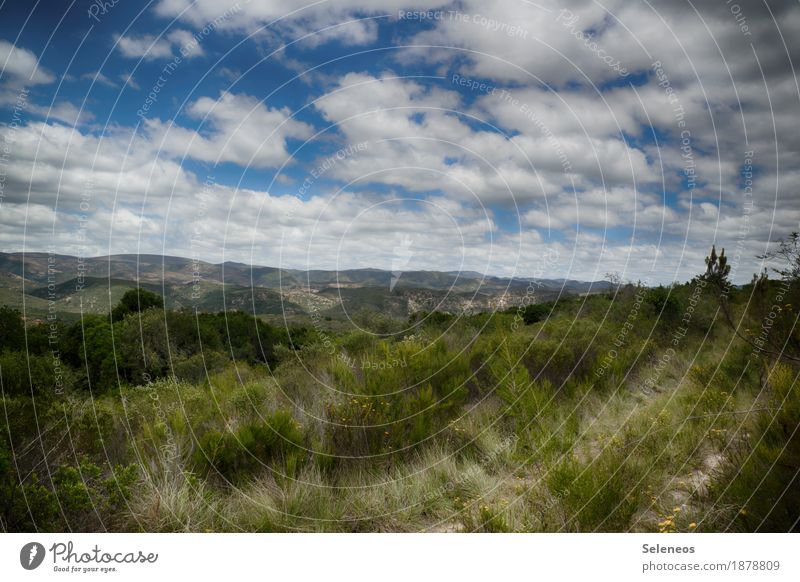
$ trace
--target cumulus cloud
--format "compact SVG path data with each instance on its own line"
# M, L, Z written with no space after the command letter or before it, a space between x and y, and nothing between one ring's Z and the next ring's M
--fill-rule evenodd
M172 57L176 54L180 54L182 58L191 58L204 55L204 50L191 31L181 29L175 29L162 36L157 36L150 34L137 35L133 34L115 36L116 47L124 57L147 60L167 59Z
M712 241L736 249L739 278L746 278L769 239L796 229L800 216L800 137L795 120L800 96L793 63L800 62L800 4L740 2L747 29L724 1L703 0L685 4L579 0L530 2L501 0L403 1L338 0L301 7L287 0L242 3L231 0L159 0L156 15L178 19L181 27L160 36L147 33L116 38L122 55L147 60L169 58L190 45L186 58L205 54L193 36L211 23L232 36L256 33L260 44L288 47L273 58L287 69L300 73L323 44L376 47L386 25L397 50L382 52L379 66L365 57L307 75L301 98L264 101L256 90L194 98L172 122L154 114L139 130L115 126L106 135L53 123L31 123L16 132L15 163L9 167L4 206L14 218L33 199L29 235L57 225L69 233L74 209L91 184L96 247L119 252L143 249L190 255L188 232L200 231L204 257L310 268L389 267L395 247L410 238L419 249L410 268L479 270L508 275L529 275L544 252L555 251L560 258L551 275L590 279L618 270L625 278L658 280L695 275ZM258 168L300 167L301 174L321 165L331 148L364 146L336 160L302 200L282 193L304 182L280 173L274 191L238 190L228 183L206 188L183 160ZM2 77L44 84L54 80L30 52L0 41L0 58L12 63ZM53 117L75 125L78 111L67 102L56 98ZM400 12L421 9L443 10L423 23ZM293 145L311 139L309 156L292 159ZM92 78L137 87L129 75ZM232 80L240 64L232 60L217 72ZM476 82L475 92L454 81L454 74ZM744 183L748 163L753 166L749 196ZM302 121L293 114L307 104ZM197 217L199 199L207 209Z
M309 137L313 131L310 125L292 118L289 108L274 108L250 96L223 92L218 99L203 97L190 104L187 109L188 115L202 122L205 133L157 120L146 120L146 127L151 140L158 145L159 151L175 157L186 157L209 162L232 162L245 167L275 167L286 161L289 156L286 143L288 139L300 139Z
M34 104L30 104L28 109L37 114L48 119L58 120L69 126L73 126L89 122L95 118L91 112L84 109L80 109L72 103L65 101L60 101L48 106L43 106Z
M308 36L305 42L306 46L317 46L334 40L347 45L363 45L376 40L378 25L372 18L397 15L398 10L423 10L442 7L448 4L450 0L385 0L378 4L359 0L338 0L334 2L309 3L304 6L290 0L275 0L268 2L251 2L243 3L236 0L161 0L156 7L156 13L165 17L178 18L198 28L214 23L220 28L251 33L261 30L266 24L281 37L287 37L293 40Z
M7 87L20 85L35 85L52 83L55 79L54 75L44 68L39 66L39 61L36 55L28 49L18 47L8 41L0 39L0 82Z
M172 56L172 43L166 38L160 37L150 34L145 34L141 35L116 35L115 40L117 48L124 57L150 60L168 58Z

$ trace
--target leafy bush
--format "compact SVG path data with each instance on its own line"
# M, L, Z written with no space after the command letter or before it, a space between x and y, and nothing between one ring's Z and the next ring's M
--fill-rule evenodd
M97 465L83 458L77 466L65 465L56 468L52 474L51 487L46 487L35 472L21 480L6 440L0 437L0 531L103 531L114 526L117 520L123 520L138 474L135 465L116 466L106 473Z
M530 325L547 319L553 307L552 303L540 303L536 304L532 304L525 307L522 316L523 320L526 325Z
M53 475L54 491L68 529L72 531L102 531L113 525L113 520L118 519L121 513L126 510L132 487L137 482L137 471L134 465L116 466L106 475L98 465L82 458L78 466L63 466L58 468Z
M342 361L335 362L332 370L339 391L351 394L328 403L325 410L329 422L325 427L326 450L328 454L344 457L358 457L402 451L408 454L444 428L456 415L467 400L469 393L466 383L471 374L467 355L449 351L444 342L439 341L424 348L415 342L381 343L381 349L369 355L368 365L357 372Z
M50 397L56 394L60 394L71 388L75 381L75 374L68 366L50 357L34 355L29 355L23 352L5 352L0 355L0 377L2 381L3 391L8 395L31 395L31 389L36 397Z
M24 325L21 315L17 310L2 306L0 309L0 352L7 350L19 350L24 349L25 334Z
M67 331L62 352L64 361L79 372L79 385L87 389L91 388L95 393L111 390L117 385L119 380L115 356L112 325L108 317L93 315L85 315L81 321L72 325Z
M796 382L796 370L784 364L777 364L771 372L769 380L772 391L770 401L775 412L761 416L753 433L746 442L739 445L734 454L714 481L711 492L721 505L733 508L733 515L721 515L709 527L719 529L729 529L732 524L742 531L756 531L779 532L800 531L800 489L794 483L800 473L800 383Z
M163 309L164 305L163 299L160 295L144 289L138 288L129 290L123 295L118 304L112 311L112 321L119 321L126 317L128 314L142 312L152 308Z
M568 530L582 532L603 531L618 532L627 531L638 507L641 496L639 483L643 468L636 465L636 459L628 459L612 453L604 455L585 467L572 460L567 460L553 468L547 478L549 488L555 492L560 492L558 496L564 512L564 519Z
M662 286L650 289L645 296L645 301L651 306L655 315L667 322L672 322L681 315L683 308L677 294L670 289Z
M304 439L300 428L289 412L277 411L263 422L255 422L244 424L232 432L223 433L214 429L206 431L200 438L193 459L195 468L202 474L216 472L230 482L249 477L268 466L276 464L279 471L293 475L304 455L303 445Z

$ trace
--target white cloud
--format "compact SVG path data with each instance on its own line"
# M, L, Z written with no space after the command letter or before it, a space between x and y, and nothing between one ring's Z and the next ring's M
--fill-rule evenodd
M0 39L0 79L6 87L12 86L46 84L51 83L55 80L54 75L39 65L38 59L34 53L27 49L18 47L7 41Z
M30 110L48 119L52 119L60 121L70 126L86 123L94 119L94 115L89 111L80 109L71 103L66 101L60 101L48 106L42 106L34 104L29 105Z
M131 73L121 73L118 77L123 83L123 84L128 86L137 91L141 89L141 88L138 84Z
M495 117L503 117L503 99L489 96L473 112L461 105L459 94L451 89L427 88L416 81L401 79L386 74L379 78L361 73L351 73L342 78L339 84L314 103L326 119L336 124L348 143L371 142L366 151L335 166L334 175L343 179L370 181L401 185L416 191L440 189L477 202L525 203L573 186L588 188L599 182L611 186L653 182L657 177L644 152L629 146L605 127L593 137L580 122L566 122L562 119L570 113L570 108L560 103L547 114L534 107L543 122L533 122L519 105L499 122ZM520 97L535 105L541 102L542 92L520 91ZM492 121L509 130L506 136L491 127ZM489 100L500 106L496 114Z
M445 79L397 79L359 60L358 71L321 70L305 78L310 87L325 87L313 110L335 126L318 143L367 144L365 148L335 163L303 202L275 193L218 186L208 191L178 163L183 158L271 169L289 161L291 140L310 139L314 128L258 97L225 92L193 101L185 110L201 127L150 119L140 135L119 127L102 136L53 124L33 123L18 131L2 208L18 221L30 187L33 202L29 233L45 233L55 220L64 243L74 244L74 210L89 183L93 184L93 244L104 251L154 251L166 240L171 254L191 254L187 234L201 198L208 206L199 222L205 257L301 267L388 266L397 241L410 236L419 249L410 268L451 269L460 267L506 274L530 275L544 251L556 250L561 258L552 275L589 279L617 270L627 278L688 277L698 272L712 240L731 249L739 242L741 277L747 279L767 239L795 229L800 217L800 133L796 131L799 99L793 64L800 61L800 6L784 1L770 6L740 1L753 37L745 38L727 4L714 0L693 1L696 12L681 5L626 2L465 0L459 2L338 0L301 8L288 0L265 2L160 0L156 13L180 20L182 27L160 37L144 34L118 39L122 55L146 59L167 58L189 45L187 57L204 54L192 33L209 24L232 33L252 33L269 24L266 40L279 46L314 31L326 29L277 56L284 66L299 73L311 57L301 51L333 41L365 47L377 41L380 22L394 21L396 43L425 45L394 51L398 71L414 75L437 71ZM34 53L5 44L7 62L13 61L3 78L51 82L53 76L37 67ZM453 71L508 90L509 99L495 93L464 96L449 81ZM458 11L467 18L440 18L424 24L396 21L397 11L441 7ZM746 211L740 171L748 150L758 168L751 211ZM687 156L679 147L682 129L688 131L692 167L699 178L694 192L683 191ZM481 20L479 14L528 33L511 37ZM659 60L677 99L671 101L652 68ZM75 106L57 99L62 122L77 116ZM336 195L329 190L328 178L355 183ZM601 51L631 72L624 78L601 57ZM290 181L283 175L275 187L285 193ZM230 68L219 73L238 79ZM576 38L591 31L592 40ZM512 227L519 217L522 233Z
M80 78L84 80L88 80L101 85L116 89L119 85L100 71L96 71L94 72L89 72L82 74Z
M99 205L112 205L117 198L141 204L145 197L156 198L190 194L196 182L193 175L186 172L175 162L158 158L156 149L152 143L128 130L112 129L100 136L73 127L41 122L32 122L16 129L0 128L0 137L13 145L7 171L4 196L7 203L24 203L30 199L36 203L53 205L57 203L60 212L78 212L83 197L88 196L92 209Z
M119 35L115 36L116 47L125 57L149 60L168 58L172 56L172 44L168 39L149 34L137 35L129 35L125 36Z
M312 47L334 40L347 45L362 45L376 41L377 36L377 24L369 18L382 15L395 16L399 10L416 10L442 7L448 5L450 0L384 0L378 4L360 0L344 0L310 3L304 6L290 0L273 0L269 2L241 2L237 0L161 0L156 7L156 12L163 17L178 18L198 28L214 23L218 28L254 33L269 23L271 31L292 39L311 35L305 42L307 46Z
M152 142L158 144L159 150L173 157L186 157L209 162L232 162L244 167L275 167L286 161L289 156L285 140L308 138L312 132L312 126L292 118L290 110L286 108L273 108L250 96L223 92L218 99L203 97L189 105L187 112L190 116L203 122L203 133L158 120L146 120L146 128Z
M195 37L195 35L187 30L177 29L170 32L167 36L168 40L177 48L183 58L191 58L204 55L204 51L200 43Z
M165 59L178 54L185 60L204 55L204 51L201 43L192 32L184 29L176 29L160 36L145 34L140 35L130 34L125 36L115 35L117 49L126 57L148 60Z

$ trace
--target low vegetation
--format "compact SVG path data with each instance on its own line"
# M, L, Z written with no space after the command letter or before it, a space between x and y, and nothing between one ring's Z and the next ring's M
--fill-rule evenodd
M7 531L754 531L797 531L800 514L800 401L795 354L800 354L795 311L800 304L800 281L790 272L773 281L764 274L739 289L727 283L728 273L714 252L706 273L685 284L651 289L628 283L606 293L563 299L500 312L463 316L420 312L404 322L368 310L357 313L358 331L343 332L325 328L323 319L283 330L242 312L210 314L165 310L159 297L144 290L129 292L109 317L90 316L69 327L50 322L26 327L17 311L0 309L3 424L0 439L0 529Z

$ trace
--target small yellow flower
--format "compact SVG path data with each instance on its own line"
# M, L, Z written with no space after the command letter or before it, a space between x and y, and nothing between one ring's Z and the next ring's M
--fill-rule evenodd
M680 512L681 510L681 508L679 507L675 507L673 510L674 513Z
M698 525L694 522L691 522L688 527L691 529L695 529L697 526Z

